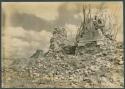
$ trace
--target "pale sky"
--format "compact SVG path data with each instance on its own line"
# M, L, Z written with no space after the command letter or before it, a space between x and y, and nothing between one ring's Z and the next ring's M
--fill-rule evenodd
M75 37L73 36L76 32L80 24L81 20L80 15L81 11L81 7L83 3L79 2L2 2L2 27L2 42L4 50L5 55L8 56L27 57L31 56L37 49L41 49L45 51L47 51L49 47L49 41L52 35L53 28L57 26L65 27L68 33L70 39ZM109 1L111 2L105 2L104 7L104 8L109 10L116 18L115 19L116 24L121 24L121 26L118 31L118 34L116 38L118 41L122 41L123 35L123 3L121 2L113 2ZM91 7L92 9L99 8L100 4L102 5L104 5L99 2L87 2L84 4L91 4Z

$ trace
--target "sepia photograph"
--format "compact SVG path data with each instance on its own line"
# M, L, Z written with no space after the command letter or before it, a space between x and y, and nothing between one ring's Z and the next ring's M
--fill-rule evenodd
M123 39L124 34L123 22L123 2L121 1L86 1L81 1L77 2L2 2L1 5L1 48L2 56L1 61L2 69L1 67L2 75L2 88L124 88L124 63L123 48L124 44Z

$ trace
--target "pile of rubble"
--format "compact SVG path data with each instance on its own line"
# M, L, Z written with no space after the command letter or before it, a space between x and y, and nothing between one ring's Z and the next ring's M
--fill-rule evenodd
M43 87L47 88L50 87L52 88L57 87L55 88L65 87L74 88L72 87L79 88L116 88L116 87L120 88L124 86L123 84L124 80L123 75L123 51L122 44L117 44L116 48L112 49L109 49L109 46L105 51L105 46L101 47L94 42L92 43L86 44L83 49L85 50L75 49L78 50L74 53L78 53L80 54L71 55L67 54L70 50L70 48L72 48L67 46L66 33L65 29L55 28L54 33L53 31L53 36L50 41L50 47L49 51L40 57L34 56L32 57L27 61L25 66L18 73L19 68L17 69L15 74L19 75L17 76L19 77L12 77L10 81L20 81L19 85L14 85L14 84L10 87L23 87L34 88ZM68 47L69 50L65 50L67 49L64 47ZM25 81L26 82L21 82L21 81ZM41 52L36 52L38 53L42 52L40 51ZM14 69L15 67L11 68Z
M60 28L59 27L55 28L53 32L53 36L50 40L50 44L49 51L44 55L48 57L51 56L49 57L54 57L54 59L58 59L57 60L64 57L65 53L64 50L64 46L65 48L67 41L66 43L67 39L67 34L65 29L64 28Z

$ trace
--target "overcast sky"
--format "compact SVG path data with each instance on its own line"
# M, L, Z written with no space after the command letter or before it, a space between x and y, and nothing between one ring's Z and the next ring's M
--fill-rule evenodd
M81 20L80 15L81 11L82 3L67 2L42 2L37 3L33 2L15 2L11 3L7 2L3 2L5 3L2 3L2 39L4 40L2 40L4 51L5 52L7 56L28 57L34 53L37 49L41 49L45 51L47 51L49 46L49 41L52 35L53 28L57 26L65 27L68 33L70 39L74 35L80 25ZM109 10L111 13L117 17L116 19L118 24L123 24L122 19L123 19L122 6L122 2L118 3L110 2L106 3L105 2L104 8ZM121 26L118 31L117 40L122 41L123 32L123 28ZM103 4L99 2L94 2L96 3L88 3L91 4L92 9L98 8L98 6L103 5Z

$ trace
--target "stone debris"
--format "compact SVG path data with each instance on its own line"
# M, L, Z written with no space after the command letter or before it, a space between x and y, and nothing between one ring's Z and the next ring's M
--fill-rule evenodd
M34 87L55 88L53 87L59 88L63 87L76 88L111 88L115 87L122 88L124 84L123 83L123 54L121 49L123 49L117 46L116 49L112 49L106 50L99 47L94 43L90 43L85 45L84 50L81 50L79 51L84 53L75 55L71 55L64 53L63 52L62 46L54 46L55 48L49 48L52 50L53 55L50 54L50 52L42 57L32 58L30 58L26 66L19 71L13 70L15 68L11 68L11 70L15 71L17 73L15 73L17 77L10 77L8 81L15 81L15 79L17 80L19 84L15 85L13 84L12 83L10 87L26 87L31 88L29 87L36 88ZM27 80L28 81L28 85L27 85L26 81ZM56 48L57 47L61 50L56 49ZM63 42L61 43L60 41L60 44L63 44ZM55 43L53 40L52 43ZM25 82L21 82L21 81L25 81ZM54 56L57 55L56 57ZM117 51L117 55L116 53ZM24 78L25 76L25 80Z
M35 54L33 54L30 58L23 60L25 59L19 60L21 61L16 60L10 65L12 66L8 68L4 68L3 72L10 78L4 82L5 87L18 88L25 88L23 87L30 88L63 88L61 87L68 88L119 88L123 88L124 86L124 70L123 66L124 62L123 57L123 44L121 43L116 43L116 41L112 40L110 34L105 34L108 36L104 36L103 39L95 40L100 37L96 35L98 28L98 27L94 27L94 23L91 22L91 19L89 19L89 23L88 22L85 31L87 30L87 29L91 31L94 32L95 37L93 37L93 35L88 32L89 33L86 33L91 35L91 37L82 34L77 35L78 37L77 42L69 45L69 41L67 39L67 33L65 29L66 28L62 28L58 27L54 29L52 38L50 40L50 46L48 52L44 53L43 52L42 50L37 50ZM89 25L90 23L94 29L95 31L92 31L93 29L90 29ZM13 72L11 74L7 74L8 70L9 71ZM100 29L104 26L99 25L99 30ZM85 41L83 39L87 40L87 42L83 42ZM85 32L80 31L83 33ZM98 24L95 25L98 26ZM88 38L83 38L86 37ZM9 85L11 86L6 86Z
M53 36L50 40L50 46L49 50L46 54L46 56L52 56L56 59L63 58L64 56L64 49L62 48L64 48L66 44L65 44L67 40L67 34L65 29L63 28L57 28L59 27L55 28L53 32Z

